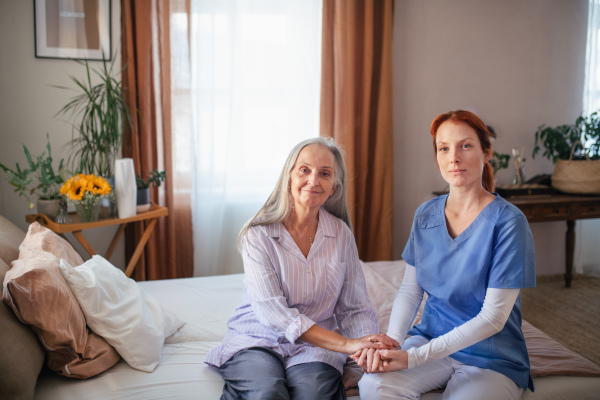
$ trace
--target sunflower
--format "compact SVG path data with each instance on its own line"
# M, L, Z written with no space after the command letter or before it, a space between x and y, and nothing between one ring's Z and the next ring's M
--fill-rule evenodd
M72 200L82 200L83 196L87 190L87 181L84 179L74 179L71 184L66 193L67 197Z
M85 194L88 193L90 194L87 196L100 197L111 193L112 189L108 183L104 178L96 176L92 174L87 175L83 174L78 174L68 179L60 189L61 194L66 195L70 200L77 201L82 200Z
M112 189L108 182L104 178L91 175L87 175L90 183L90 191L94 194L102 195L106 195L110 193Z

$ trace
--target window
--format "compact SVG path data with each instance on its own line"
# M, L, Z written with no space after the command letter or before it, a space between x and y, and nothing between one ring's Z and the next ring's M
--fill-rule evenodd
M195 251L194 276L242 272L242 261L236 250L237 235L243 224L257 212L273 189L286 157L293 146L301 140L319 135L319 119L321 31L321 0L295 0L291 1L192 0L190 19L185 12L173 14L171 24L174 160L177 179L188 182L180 189L191 191Z

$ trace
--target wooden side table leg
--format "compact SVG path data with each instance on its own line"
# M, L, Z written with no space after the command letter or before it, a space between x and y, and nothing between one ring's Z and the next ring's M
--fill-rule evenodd
M575 241L575 220L568 220L567 222L566 245L566 261L565 284L566 289L571 287L572 275L573 264Z
M80 243L88 253L91 256L98 254L95 251L87 241L80 231L74 231L72 232L75 237Z
M139 242L130 261L127 266L125 273L127 277L130 277L145 246L156 224L157 220L155 217L154 219L150 220L149 224L144 232L142 237Z

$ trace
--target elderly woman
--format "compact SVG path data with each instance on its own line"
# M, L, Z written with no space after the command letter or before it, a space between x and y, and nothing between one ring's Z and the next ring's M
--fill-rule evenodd
M399 350L365 350L352 356L371 374L365 374L359 383L361 399L419 399L421 394L431 390L445 388L441 398L462 400L477 399L500 400L519 399L526 388L533 390L528 354L521 328L520 289L535 286L535 268L533 239L527 220L520 210L493 192L494 186L493 172L488 162L492 154L489 131L481 119L471 112L459 110L439 115L433 122L430 129L438 167L444 180L450 185L449 194L435 198L421 205L416 211L409 239L402 255L407 264L404 279L393 306L388 335L403 344ZM429 293L420 325L411 326L425 292Z
M245 282L242 303L228 323L228 331L222 343L210 350L205 362L220 368L225 383L221 399L345 399L345 392L341 378L347 355L365 348L391 348L397 345L396 341L378 333L376 316L368 297L348 214L346 199L346 172L342 153L333 140L315 138L301 142L293 148L287 159L275 189L259 212L242 228L237 243L244 260Z

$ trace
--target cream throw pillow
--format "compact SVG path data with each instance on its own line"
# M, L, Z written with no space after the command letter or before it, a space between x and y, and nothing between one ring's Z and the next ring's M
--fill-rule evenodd
M166 338L178 330L184 323L171 311L160 305L156 299L142 289L134 280L127 278L124 273L101 256L96 255L75 269L67 261L61 260L60 269L71 290L77 299L90 329L102 337L113 346L125 361L132 367L145 372L152 372L159 363L164 342Z

